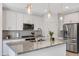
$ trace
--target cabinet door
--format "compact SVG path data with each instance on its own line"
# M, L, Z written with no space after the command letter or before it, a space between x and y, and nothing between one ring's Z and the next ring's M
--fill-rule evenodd
M65 15L64 18L64 23L71 23L71 15Z
M79 21L79 13L73 13L71 14L65 15L64 18L64 23L78 23Z
M2 26L3 30L6 30L6 12L7 11L3 10L3 17Z
M30 15L24 14L23 19L23 23L27 23L32 24L32 16Z
M8 55L8 48L6 44L6 43L3 42L3 55Z
M23 30L23 14L19 13L17 13L17 30Z
M23 17L23 23L28 23L28 18L26 14L24 14Z
M16 13L12 11L6 11L6 30L16 30Z
M70 19L71 17L71 22L74 23L78 23L79 21L79 13L78 12L76 13L72 13Z

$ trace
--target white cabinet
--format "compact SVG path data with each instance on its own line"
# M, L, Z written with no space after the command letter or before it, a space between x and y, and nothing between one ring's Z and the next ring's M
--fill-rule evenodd
M28 53L20 54L17 56L65 56L66 54L66 44L60 44L62 45L58 45L47 48L42 49L33 51Z
M34 24L34 28L37 29L37 28L41 28L43 26L40 24L44 24L41 22L43 22L42 18L38 17L40 16L35 16L22 13L13 11L11 10L3 10L3 30L23 30L23 23L32 24Z
M5 17L6 21L5 27L6 26L5 30L16 30L16 13L12 11L6 11L6 19Z
M3 10L3 16L2 27L4 31L6 28L6 11Z
M32 15L30 15L24 14L23 19L23 23L33 24L34 19L33 19ZM32 20L33 20L33 21L32 22Z
M9 10L3 10L3 30L22 30L23 28L23 14L21 13Z
M28 19L29 20L26 14L24 14L23 17L23 23L28 23Z
M64 23L79 23L79 12L70 14L64 16Z
M3 55L8 55L8 45L7 47L6 43L3 42Z
M17 21L17 25L15 26L17 26L17 30L23 30L23 14L19 13L17 13L17 19L16 17Z

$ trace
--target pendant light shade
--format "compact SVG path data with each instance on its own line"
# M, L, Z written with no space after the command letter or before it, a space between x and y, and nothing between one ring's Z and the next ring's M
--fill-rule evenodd
M61 4L61 10L60 19L59 17L60 21L63 21L64 17L63 18L64 15L63 4Z
M52 17L51 16L51 11L49 9L48 14L48 18Z
M32 4L27 4L27 10L28 14L31 14L32 8Z
M49 4L48 5L48 17L49 19L52 15Z

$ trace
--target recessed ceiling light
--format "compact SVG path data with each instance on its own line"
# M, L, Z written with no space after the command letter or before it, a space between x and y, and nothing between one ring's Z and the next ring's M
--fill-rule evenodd
M69 9L69 6L65 6L65 9Z
M60 20L63 20L63 17L61 15Z

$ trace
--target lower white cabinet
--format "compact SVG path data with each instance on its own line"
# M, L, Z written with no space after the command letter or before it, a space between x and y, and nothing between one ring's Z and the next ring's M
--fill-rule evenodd
M3 42L3 55L5 55L3 56L8 55L8 49L7 45Z

